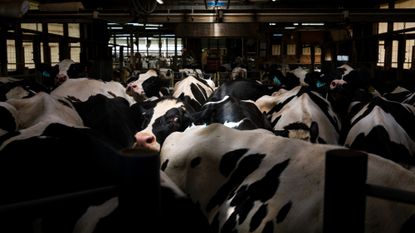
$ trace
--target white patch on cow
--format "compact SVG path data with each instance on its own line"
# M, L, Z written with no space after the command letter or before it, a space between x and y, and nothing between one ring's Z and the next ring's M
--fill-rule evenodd
M9 90L6 94L6 98L7 100L12 99L21 99L28 96L30 93L30 92L26 90L22 87L21 86L17 86Z
M127 100L131 105L135 103L134 99L126 93L126 88L120 83L115 81L111 81L107 82L100 80L84 78L79 78L75 79L69 79L63 83L51 92L51 95L54 96L66 98L67 97L72 97L79 100L83 102L87 100L91 96L101 94L109 98L113 98L116 96L121 97Z
M95 206L90 206L84 214L77 221L73 230L73 233L93 233L95 229L96 226L101 219L107 216L113 212L118 206L119 205L119 201L118 197L114 197L104 202L103 204Z
M218 101L210 101L205 103L204 106L218 104L225 102L228 98L229 100L229 96L227 95L225 96L220 100Z
M340 66L339 65L338 69L343 69L344 71L342 75L342 80L343 78L343 77L347 75L352 71L354 70L351 66L347 64L344 64Z
M52 123L59 123L71 127L85 128L81 118L74 108L67 106L72 106L70 102L64 99L60 99L43 92L40 92L31 98L7 100L7 103L13 106L17 112L16 118L19 124L18 127L20 134L7 140L1 145L0 150L2 150L6 145L12 141L26 139L34 136L38 136L43 132L46 127ZM66 105L60 103L65 101Z
M59 76L68 78L68 76L67 72L72 64L76 64L75 63L73 60L69 59L65 59L63 60L58 63L59 71L57 75L56 74L57 78Z
M308 70L302 67L297 67L296 69L288 71L288 72L292 73L297 77L299 78L300 84L300 85L304 86L308 86L308 85L305 81L306 74L308 73Z
M238 190L242 186L251 184L263 178L274 165L288 161L288 165L277 178L279 182L277 190L270 198L263 203L255 201L254 206L250 209L244 222L235 224L235 232L261 232L268 221L275 220L279 212L284 205L291 202L292 206L284 220L273 227L275 232L322 232L323 223L325 155L327 151L334 149L347 149L341 146L316 144L276 136L256 130L237 130L226 127L220 124L212 124L207 127L201 127L171 134L164 143L160 154L162 163L168 159L169 163L165 170L166 174L185 192L191 197L193 201L198 203L211 224L214 216L219 215L219 230L223 225L229 216L238 206L229 207L229 201L235 196L228 196L229 199L208 211L206 206L229 178L222 175L219 171L223 155L232 151L245 148L249 150L243 157L252 154L261 154L265 155L258 168L251 172L234 190ZM384 233L399 232L403 223L415 212L415 206L401 204L378 198L368 197L366 202L365 231L370 232ZM392 162L375 155L368 154L368 172L367 183L415 192L415 174ZM251 231L249 227L253 216L261 205L267 203L267 212L259 226L255 231ZM202 161L196 168L192 167L189 161L197 157L203 157Z
M21 81L21 79L10 77L0 77L0 84L5 84L10 82L14 82Z
M231 122L225 121L223 124L228 127L232 128L236 128L237 127L241 124L242 124L245 119L243 119L238 122Z

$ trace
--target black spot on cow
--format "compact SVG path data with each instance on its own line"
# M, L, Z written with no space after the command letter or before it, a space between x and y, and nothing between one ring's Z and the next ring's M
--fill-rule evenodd
M384 127L380 126L375 126L367 133L361 133L355 138L353 142L349 147L354 149L368 151L372 153L377 154L383 157L402 164L408 164L415 165L415 158L411 157L411 153L404 145L391 141L388 133Z
M276 223L281 223L285 219L289 212L292 206L292 202L290 201L284 205L280 210L277 215L276 219Z
M227 199L230 194L234 192L237 188L245 179L249 175L258 168L266 154L250 154L242 158L238 166L231 175L226 183L222 185L213 197L209 201L206 207L207 212L208 211L212 210L215 206L220 205Z
M156 119L155 119L152 130L156 138L158 143L163 144L163 143L167 136L176 131L183 132L187 127L191 125L192 120L192 116L185 109L181 108L172 108L167 111L164 115Z
M273 223L272 221L268 221L265 225L262 231L262 233L273 233L274 227Z
M219 232L219 216L220 212L217 212L214 217L210 225L211 227L211 231L214 232Z
M203 159L201 157L197 157L193 159L192 159L190 164L191 166L191 168L195 168L196 167L201 163L201 159Z
M267 212L268 212L267 205L268 204L264 204L260 206L260 207L252 217L251 219L250 226L250 232L252 232L256 230L266 216Z
M161 166L161 170L164 171L165 171L166 167L167 168L169 160L168 159L164 161Z
M249 149L239 149L232 151L228 152L222 156L222 158L220 162L219 169L220 173L226 177L228 177L231 172L232 171L233 171L236 166L236 165L239 160L248 150Z
M89 97L87 101L83 102L77 102L73 103L75 108L81 117L85 125L99 132L102 137L107 138L114 148L119 149L125 148L131 146L135 142L134 137L135 132L138 131L140 122L134 117L134 113L130 108L129 103L123 98L119 97L113 98L109 98L103 95L99 94L94 96Z
M0 120L1 118L0 125L0 129L2 129L8 132L12 132L16 130L17 127L15 118L13 116L6 108L0 106Z
M69 103L61 99L58 99L58 103L59 102L63 105L69 108L73 108Z

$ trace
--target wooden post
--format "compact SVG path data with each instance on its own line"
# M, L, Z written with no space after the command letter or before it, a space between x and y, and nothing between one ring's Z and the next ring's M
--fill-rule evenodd
M326 160L325 177L324 209L323 228L323 233L364 233L364 228L365 214L366 196L365 189L367 173L367 154L358 151L343 149L335 149L327 152Z
M160 190L160 158L158 154L148 154L131 150L125 150L121 153L123 156L123 173L119 197L119 207L123 217L120 232L159 232L159 220L161 215Z

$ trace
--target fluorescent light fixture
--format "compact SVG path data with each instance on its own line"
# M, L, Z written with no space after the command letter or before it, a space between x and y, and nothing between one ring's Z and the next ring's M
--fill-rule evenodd
M303 26L324 26L324 23L302 23Z
M115 26L111 26L110 29L123 29L123 27Z
M164 4L164 1L162 0L156 0L156 2L160 4Z
M281 37L284 35L281 33L275 33L274 32L273 37Z
M300 24L298 23L293 23L294 26L298 26Z
M291 26L287 26L283 29L295 29L296 27Z
M158 28L156 27L145 27L145 30L158 30Z
M270 26L275 26L277 24L275 23L269 23Z

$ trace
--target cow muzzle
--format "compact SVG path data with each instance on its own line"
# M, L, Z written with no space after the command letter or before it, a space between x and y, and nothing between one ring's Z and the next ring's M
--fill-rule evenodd
M154 134L146 132L139 132L135 134L135 136L136 142L134 143L133 148L135 150L149 152L153 153L157 153L159 152L161 147L159 143L158 143Z

